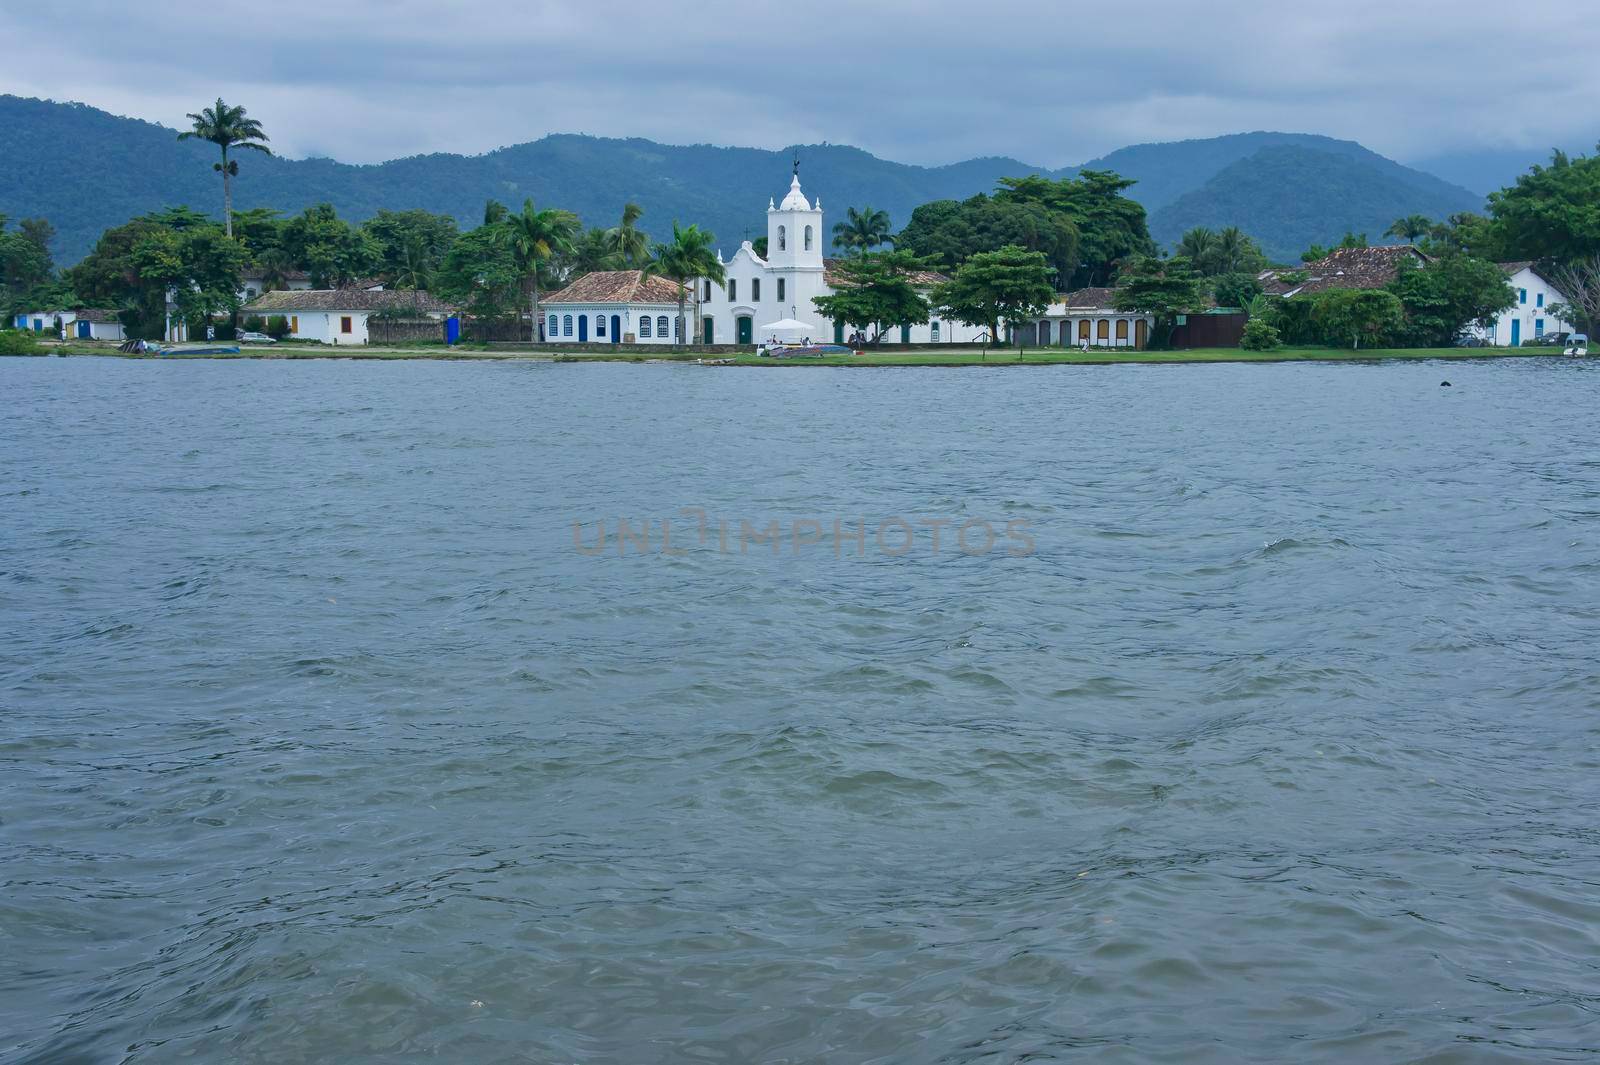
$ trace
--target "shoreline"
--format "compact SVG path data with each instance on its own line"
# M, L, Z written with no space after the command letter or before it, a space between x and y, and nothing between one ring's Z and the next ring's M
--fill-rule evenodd
M1251 364L1310 362L1469 361L1493 359L1566 358L1558 349L1467 348L1350 350L1326 348L1284 348L1260 352L1220 348L1179 351L1080 351L1073 349L1032 349L1021 353L992 348L988 353L966 351L947 353L929 350L799 359L779 359L743 354L704 364L718 368L795 368L818 367L868 369L899 368L992 367ZM11 357L115 358L135 361L236 360L485 361L519 361L561 363L680 363L695 365L705 356L692 353L576 353L531 348L501 351L478 348L328 348L317 346L293 346L275 349L247 348L236 354L133 354L106 347L47 342L41 352Z

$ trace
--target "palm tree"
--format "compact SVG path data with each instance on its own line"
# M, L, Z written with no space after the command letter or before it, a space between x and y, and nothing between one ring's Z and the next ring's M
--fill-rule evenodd
M565 278L577 277L592 272L622 269L624 264L616 249L611 235L616 231L591 228L575 241L572 251L559 262L560 271Z
M674 219L672 243L656 243L653 248L653 260L643 267L643 276L663 276L679 283L678 304L678 322L684 322L688 288L701 278L721 285L726 277L724 266L713 249L714 235L692 224L683 229ZM695 332L699 332L699 291L696 285ZM679 347L686 341L685 329L680 325L678 332Z
M409 235L401 249L401 262L395 277L396 284L413 291L414 312L420 317L420 293L432 285L434 274L434 262L426 239L420 232Z
M1217 233L1213 258L1217 273L1256 272L1265 266L1264 257L1255 241L1236 226L1229 226Z
M890 241L891 228L889 215L884 211L867 206L861 209L847 208L847 219L833 226L834 246L851 254L863 253Z
M1202 226L1192 228L1184 234L1175 250L1175 256L1188 258L1198 271L1203 274L1211 273L1211 267L1217 254L1218 246L1217 234L1208 228Z
M1422 237L1433 232L1434 223L1429 217L1419 214L1413 214L1395 221L1384 234L1401 239L1412 245Z
M491 198L485 204L483 220L483 225L491 225L504 220L509 212L505 205Z
M525 200L520 214L509 214L497 225L501 225L500 238L510 247L518 272L530 294L533 336L537 338L539 276L541 269L557 256L571 253L580 222L576 215L568 211L557 209L536 210L531 198Z
M201 112L187 114L193 123L193 128L178 135L179 141L193 138L206 140L220 147L222 161L212 167L223 177L225 230L227 237L232 237L231 178L239 173L237 161L228 159L230 148L256 150L268 155L272 154L266 143L268 139L258 121L247 117L244 106L229 107L220 96L213 107L203 108Z
M642 207L632 202L625 204L620 225L605 232L611 250L623 265L633 267L642 267L649 259L650 242L648 236L635 225L643 214Z

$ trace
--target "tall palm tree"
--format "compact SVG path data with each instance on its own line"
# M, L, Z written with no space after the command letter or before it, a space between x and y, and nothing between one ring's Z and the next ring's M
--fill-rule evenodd
M1386 231L1385 235L1402 239L1409 244L1414 244L1422 237L1428 235L1432 232L1434 225L1433 221L1426 216L1419 214L1413 214L1403 218L1399 219Z
M580 225L579 219L571 212L559 209L536 210L530 197L525 200L521 213L508 215L497 225L502 226L500 239L504 240L511 250L518 272L529 292L534 334L536 339L539 317L538 304L539 274L555 257L571 253Z
M644 212L640 205L630 202L625 205L620 225L606 231L606 236L612 250L623 265L630 267L641 267L649 260L650 244L648 235L636 227Z
M509 212L504 204L492 198L486 201L483 219L483 225L491 225L504 220Z
M1217 252L1218 237L1216 233L1207 227L1195 227L1184 233L1175 251L1176 256L1188 258L1198 271L1203 274L1209 274Z
M247 117L244 106L229 107L220 96L213 107L204 108L198 113L190 113L186 116L193 121L193 128L178 135L179 140L202 139L218 145L221 151L221 162L213 166L214 170L221 173L223 178L225 231L228 237L232 237L231 178L239 173L237 161L229 158L230 149L249 149L271 155L267 137L258 121Z
M890 241L891 226L888 212L867 206L861 209L847 208L847 219L835 224L833 230L835 247L844 250L849 254L863 253Z
M692 224L684 229L674 220L672 242L658 243L653 246L653 260L643 267L644 276L664 276L679 283L678 304L678 322L684 322L686 300L690 286L701 279L721 284L726 278L724 266L713 249L714 235ZM699 287L694 285L696 300L694 330L699 332ZM680 347L685 343L687 330L680 326L677 339Z
M1262 257L1253 239L1236 226L1228 226L1216 234L1213 261L1216 273L1223 274L1260 269Z

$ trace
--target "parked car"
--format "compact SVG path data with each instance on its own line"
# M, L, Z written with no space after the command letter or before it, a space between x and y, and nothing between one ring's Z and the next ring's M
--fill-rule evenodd
M238 333L236 338L239 343L272 344L276 343L275 339L263 333L257 332L246 331Z
M1522 346L1561 346L1566 343L1569 333L1565 332L1547 332L1527 339L1522 342Z
M1488 342L1481 338L1470 335L1465 335L1457 338L1454 342L1454 346L1466 348L1475 348L1488 346Z

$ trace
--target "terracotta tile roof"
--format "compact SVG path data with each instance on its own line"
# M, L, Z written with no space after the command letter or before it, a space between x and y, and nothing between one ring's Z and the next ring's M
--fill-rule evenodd
M409 290L375 290L348 287L340 289L278 290L264 294L247 304L242 310L251 313L275 313L289 311L348 311L419 310L424 313L441 313L451 311L452 307L426 292L414 293Z
M1525 261L1504 262L1496 264L1509 276L1513 276L1524 269L1532 268L1536 262L1532 260Z
M87 321L93 323L120 323L120 316L118 310L91 308L89 309L80 309L73 312L79 321Z
M1421 264L1429 259L1412 244L1358 248L1341 248L1324 258L1306 264L1298 270L1268 270L1258 276L1266 292L1273 295L1309 294L1334 289L1380 289L1396 279L1401 260L1411 258ZM1304 275L1304 281L1285 280L1285 275Z
M677 304L682 286L676 282L660 276L645 277L639 269L618 271L597 271L586 274L571 283L563 289L540 298L542 304Z
M840 288L848 283L840 268L841 258L824 258L824 283L831 288ZM915 287L931 287L949 280L946 274L935 271L911 271L908 278Z
M1115 289L1108 287L1089 287L1058 295L1059 300L1068 310L1103 310L1112 309Z

